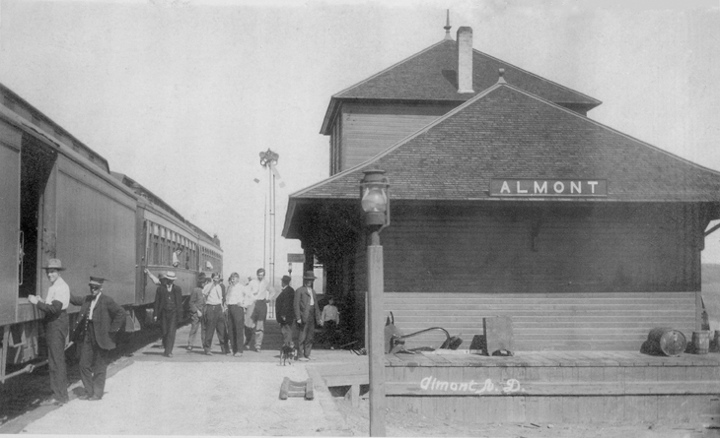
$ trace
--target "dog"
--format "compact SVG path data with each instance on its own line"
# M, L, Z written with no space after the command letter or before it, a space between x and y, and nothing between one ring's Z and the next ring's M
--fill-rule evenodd
M284 366L288 364L292 365L292 361L296 358L296 348L286 345L280 348L280 365Z

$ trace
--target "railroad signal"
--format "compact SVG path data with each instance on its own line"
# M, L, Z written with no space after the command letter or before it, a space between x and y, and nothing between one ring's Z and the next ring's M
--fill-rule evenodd
M268 177L269 181L264 231L265 231L264 243L265 247L264 251L267 264L267 272L270 284L274 286L275 272L275 179L280 179L279 173L275 167L279 159L279 154L268 148L267 151L259 153L261 166L268 169Z

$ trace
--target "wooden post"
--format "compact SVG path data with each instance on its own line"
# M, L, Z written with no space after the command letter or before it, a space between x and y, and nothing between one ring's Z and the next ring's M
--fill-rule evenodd
M10 325L3 326L3 336L2 349L0 355L0 361L2 362L0 365L0 383L4 383L6 376L6 368L9 345L10 329Z
M370 436L385 436L385 411L384 370L384 315L383 304L384 284L383 261L383 250L379 240L379 229L373 229L371 233L371 242L367 249L368 273L368 317L369 342L368 346L369 366L370 397L369 403Z
M703 317L702 319L703 309L701 291L695 291L695 307L696 311L695 320L695 331L701 331L702 327Z

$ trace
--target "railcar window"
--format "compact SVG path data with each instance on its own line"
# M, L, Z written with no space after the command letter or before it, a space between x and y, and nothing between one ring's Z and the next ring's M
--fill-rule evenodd
M160 251L159 240L158 236L154 235L153 236L153 256L152 260L154 265L160 264L159 263L159 255Z

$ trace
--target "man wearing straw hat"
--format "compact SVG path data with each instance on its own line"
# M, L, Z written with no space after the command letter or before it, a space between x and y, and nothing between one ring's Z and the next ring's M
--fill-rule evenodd
M154 305L154 321L160 321L162 332L162 339L165 357L172 357L172 351L174 346L177 326L182 316L182 295L181 288L173 283L177 278L175 272L167 271L164 278L164 283L157 287Z
M81 307L78 319L73 331L72 340L77 343L80 349L80 373L85 391L85 395L79 398L92 401L100 401L103 396L110 351L116 347L116 336L125 320L125 310L109 296L103 293L103 286L105 279L98 277L90 277L89 285L90 289L90 294L86 296L71 296L70 302Z
M320 311L315 291L313 289L313 283L316 278L313 271L307 271L303 277L304 285L295 291L294 302L294 313L299 333L298 344L298 360L302 361L306 361L310 359L313 343L315 326L320 316Z
M55 398L42 403L44 405L61 405L68 402L66 365L65 360L65 344L69 329L67 310L70 302L70 288L59 273L64 270L60 259L50 259L44 269L51 284L44 300L34 295L29 295L27 299L45 313L45 326L46 342L48 349L48 365L50 373L50 384Z

